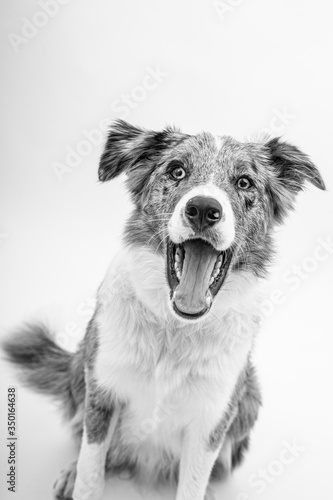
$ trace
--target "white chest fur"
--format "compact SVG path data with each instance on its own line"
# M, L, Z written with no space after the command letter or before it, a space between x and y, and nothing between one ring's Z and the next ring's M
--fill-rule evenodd
M95 376L99 386L110 392L126 404L122 422L122 429L127 441L131 441L137 447L149 445L162 448L179 455L181 434L191 419L200 412L218 419L228 402L240 372L244 365L252 345L256 322L245 306L235 309L230 305L207 316L206 320L196 324L182 322L173 317L168 307L168 290L164 275L163 262L149 252L145 255L122 255L111 267L100 289L98 299L99 307L96 319L99 332Z

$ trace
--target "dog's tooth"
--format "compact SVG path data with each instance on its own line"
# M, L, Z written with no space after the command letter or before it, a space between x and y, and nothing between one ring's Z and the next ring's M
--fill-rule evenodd
M181 275L179 271L177 269L176 274L177 278L180 280Z
M219 272L218 270L214 270L213 274L212 272L212 277L215 278L218 276Z
M221 267L222 263L222 255L219 255L215 264L214 269L214 270L218 270L219 271Z
M180 254L176 254L175 257L175 261L180 264L183 262L183 259L181 255Z
M209 287L214 281L214 279L213 275L210 279L209 283Z

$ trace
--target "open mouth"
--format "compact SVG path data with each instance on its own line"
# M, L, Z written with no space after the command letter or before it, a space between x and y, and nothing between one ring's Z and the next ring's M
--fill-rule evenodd
M214 298L220 289L226 277L232 256L231 250L219 251L214 248L210 243L201 239L191 239L179 244L175 244L169 240L167 247L167 272L168 280L171 291L171 298L174 311L180 316L187 319L196 319L202 316L208 312L212 304Z

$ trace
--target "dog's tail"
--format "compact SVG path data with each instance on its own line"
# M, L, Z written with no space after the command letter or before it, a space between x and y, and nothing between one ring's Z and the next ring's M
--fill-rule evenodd
M72 418L75 414L79 405L83 402L85 389L83 353L81 348L74 354L66 351L55 343L49 331L45 326L40 324L34 325L29 324L6 339L2 344L2 348L8 360L19 367L19 373L21 381L39 392L51 395L61 402L67 417Z

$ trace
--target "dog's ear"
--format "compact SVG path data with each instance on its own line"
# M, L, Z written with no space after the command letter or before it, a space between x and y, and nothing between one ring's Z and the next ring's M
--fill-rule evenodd
M98 172L99 180L103 182L114 178L123 172L128 173L128 186L133 194L138 194L142 189L146 179L155 167L162 152L167 148L182 141L186 136L175 129L167 128L160 132L149 131L141 128L135 127L128 123L122 120L118 120L111 126L105 148L101 158Z
M101 157L98 174L99 180L103 182L114 178L130 168L138 158L144 142L145 142L144 137L146 133L143 129L135 127L128 123L122 120L118 120L113 123L110 129L104 151Z
M297 193L304 189L305 182L308 181L320 189L325 190L325 184L318 170L309 157L296 147L286 142L281 141L279 138L272 138L265 145L270 166L273 172L272 178L268 188L268 192L271 200L274 218L280 223L290 208L292 210Z

